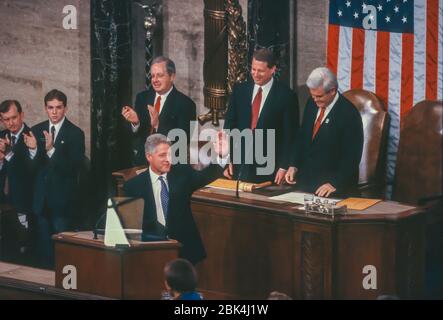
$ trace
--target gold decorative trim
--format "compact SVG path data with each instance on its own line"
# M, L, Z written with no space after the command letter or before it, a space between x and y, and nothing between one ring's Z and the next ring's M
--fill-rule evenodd
M236 82L241 82L246 81L248 72L247 68L248 62L247 55L248 51L247 48L246 25L243 19L241 7L238 0L226 0L227 23L228 29L228 39L229 43L228 56L229 61L228 66L227 93L228 91L229 96L232 92L233 87Z

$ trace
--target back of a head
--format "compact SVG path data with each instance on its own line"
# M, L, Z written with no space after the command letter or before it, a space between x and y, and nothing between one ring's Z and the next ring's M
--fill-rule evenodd
M193 265L188 261L184 259L176 259L166 264L164 271L166 280L170 288L180 293L189 292L195 291L197 284L197 274L195 269Z
M268 300L294 300L291 297L284 293L276 291L274 291L269 294Z

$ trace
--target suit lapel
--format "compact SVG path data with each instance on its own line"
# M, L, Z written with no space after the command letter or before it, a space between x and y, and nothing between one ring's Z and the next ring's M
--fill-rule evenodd
M244 108L246 116L247 117L244 118L249 120L247 126L247 128L250 128L250 126L252 118L252 103L254 86L254 82L250 82L248 86L246 92L247 93L244 97L243 103L242 104L247 107L245 108Z
M69 121L66 117L62 125L58 134L57 135L56 133L57 137L55 141L54 146L56 149L65 143L65 141L69 124Z
M151 178L150 176L149 169L148 169L146 174L147 178L146 188L143 188L143 197L147 200L144 204L149 206L149 211L154 213L155 219L157 219L156 210L155 200L154 195Z
M168 95L161 111L159 119L160 123L164 122L164 120L168 114L171 114L173 106L174 106L174 102L176 95L176 89L174 86L173 88L169 95Z

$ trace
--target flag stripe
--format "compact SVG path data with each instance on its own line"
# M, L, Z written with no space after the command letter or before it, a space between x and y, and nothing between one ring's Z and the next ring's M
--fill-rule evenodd
M376 50L377 36L377 32L373 31L366 31L365 37L364 54L364 70L363 75L364 79L363 88L368 91L375 92L375 72Z
M389 87L388 110L391 120L390 122L391 126L389 131L388 154L387 179L388 183L392 183L394 179L399 138L400 128L400 110L401 88L401 80L402 48L402 34L395 33L391 33L389 49L390 50L389 65L390 65L389 72Z
M387 32L383 32L378 32L377 41L376 69L376 94L384 103L388 108L389 77L389 58L390 38L390 34Z
M340 27L339 45L339 49L338 62L339 67L337 73L337 77L339 88L343 92L350 89L350 85L352 49L352 38L353 28L347 27Z
M438 4L438 0L427 0L427 21L426 54L426 99L433 100L437 100L437 79L438 71L437 67L438 49L438 15L439 11Z
M334 25L330 24L328 28L328 38L327 65L336 75L337 73L338 58L339 42L339 38L340 28L338 25Z
M413 78L414 68L414 34L404 33L402 37L402 55L401 78L401 99L400 116L401 122L405 115L412 109L414 101L413 96L414 76Z
M414 105L421 101L425 99L425 85L426 79L425 75L426 67L426 57L425 53L426 41L426 1L414 1Z
M438 55L438 82L437 80L438 86L438 98L439 100L443 100L443 0L439 0L439 28L438 43L440 44L438 47L439 52Z
M363 74L364 56L365 34L364 29L359 29L355 28L353 31L352 50L352 62L351 85L351 89L361 89L363 86Z

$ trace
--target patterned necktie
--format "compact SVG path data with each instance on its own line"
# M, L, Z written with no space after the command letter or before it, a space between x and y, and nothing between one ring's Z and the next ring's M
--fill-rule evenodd
M160 176L159 179L161 183L161 189L160 193L161 203L163 211L164 216L165 218L165 222L167 219L168 210L169 200L169 192L165 181L163 176Z
M55 141L55 130L56 132L55 126L51 126L51 130L52 140L53 144Z
M313 141L322 123L323 118L325 113L325 109L327 108L321 108L319 117L317 119L314 126L312 135L312 139Z
M11 135L11 148L15 148L14 147L16 143L16 136L15 135Z
M259 114L262 98L262 87L259 87L258 91L253 101L252 108L251 127L251 129L255 129L258 121Z
M155 104L155 109L158 114L160 113L160 108L161 96L158 96L158 97Z

